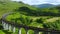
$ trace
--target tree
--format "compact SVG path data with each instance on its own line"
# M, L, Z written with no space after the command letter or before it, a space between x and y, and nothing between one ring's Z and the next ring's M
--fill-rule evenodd
M58 30L60 30L60 20L57 20L54 22L45 23L44 26L46 28Z
M20 3L25 4L21 1L18 2Z
M36 22L39 23L43 23L43 19L41 18L39 19L37 19Z
M23 7L19 7L19 9L17 10L22 11L30 11L30 9L28 7L24 6Z
M19 19L21 23L17 23L19 24L30 25L28 24L32 23L32 19L29 19L31 18L24 15L23 17L22 14L20 18L16 18L15 21L16 23Z

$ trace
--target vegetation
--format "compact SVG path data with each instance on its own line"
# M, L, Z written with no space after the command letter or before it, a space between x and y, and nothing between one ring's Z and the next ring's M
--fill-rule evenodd
M16 1L13 2L13 1L6 1L6 0L5 1L0 1L0 20L2 18L2 15L4 15L5 13L13 12L12 14L9 15L6 18L7 21L11 21L17 23L17 24L23 24L28 26L38 27L38 28L49 28L49 29L56 29L56 30L60 30L60 27L59 26L60 26L60 6L53 7L53 8L51 7L51 8L42 8L42 9L40 8L33 7L27 4L24 4L23 2L16 2ZM2 25L0 25L0 27L1 29L0 29L1 34L7 34L7 33L13 34L11 32L5 31L3 29ZM23 34L25 33L24 29L22 29L24 33ZM30 32L31 34L34 34L32 33L34 31ZM53 20L55 20L53 21ZM58 17L59 17L59 18ZM49 21L48 20L49 20ZM48 21L48 22L47 22ZM17 28L16 28L17 29ZM7 33L6 32L7 32Z
M55 22L52 22L44 24L44 27L47 28L56 30L60 30L60 20L56 20Z

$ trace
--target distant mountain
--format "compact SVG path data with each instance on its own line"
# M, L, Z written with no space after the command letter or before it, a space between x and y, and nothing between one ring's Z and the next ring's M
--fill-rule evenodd
M48 8L56 6L57 5L49 4L42 4L38 5L33 5L34 7L43 8Z

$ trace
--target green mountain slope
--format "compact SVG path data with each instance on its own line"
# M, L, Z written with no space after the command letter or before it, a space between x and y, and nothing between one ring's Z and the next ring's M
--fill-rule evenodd
M21 2L17 3L19 2L7 1L0 1L0 17L5 13L10 11L14 11L14 10L19 8L17 7L26 6L32 9L36 10L36 8L33 8L30 6Z
M49 27L49 28L53 28L53 29L59 29L59 27L58 27L60 24L59 22L58 23L59 25L56 25L57 22L56 19L54 17L59 16L60 14L59 13L60 13L60 7L53 7L53 8L44 8L43 10L42 8L36 8L26 4L25 4L21 2L5 1L4 2L0 1L0 18L2 17L2 15L8 12L9 13L9 12L15 12L13 14L11 14L10 15L6 17L7 20L10 21L16 22L17 24L23 24L28 26L38 27L38 28L48 28ZM54 21L56 21L56 22L53 22L51 24L49 24L50 22L48 22L48 20L53 21L54 20ZM46 22L47 21L48 23L46 24L46 23L44 23L44 20ZM1 32L5 33L1 30ZM51 19L54 18L53 20ZM51 25L50 27L49 25ZM51 26L53 26L53 27L51 27ZM53 16L55 16L53 17ZM58 17L57 17L58 18ZM52 25L51 24L52 24ZM48 25L48 26L47 25ZM55 26L56 25L56 26ZM53 28L54 27L54 28ZM57 28L56 27L57 27ZM6 32L7 32L7 31Z

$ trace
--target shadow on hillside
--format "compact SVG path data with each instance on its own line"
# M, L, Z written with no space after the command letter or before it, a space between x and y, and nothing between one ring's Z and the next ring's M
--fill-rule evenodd
M59 17L60 15L60 13L56 13L50 12L45 12L38 10L33 10L27 7L23 6L24 7L19 7L18 11L23 14L29 16L50 16Z
M6 34L12 34L12 32L8 32L8 30L1 30Z

